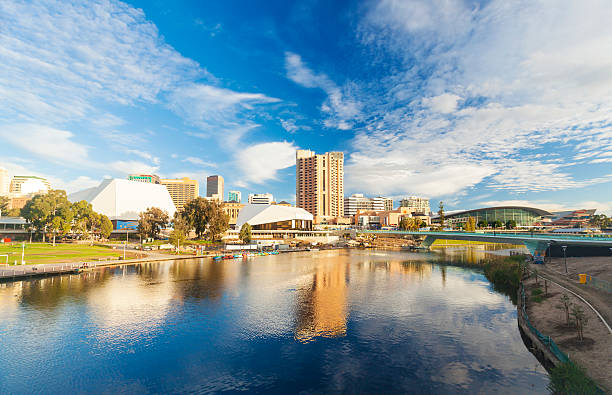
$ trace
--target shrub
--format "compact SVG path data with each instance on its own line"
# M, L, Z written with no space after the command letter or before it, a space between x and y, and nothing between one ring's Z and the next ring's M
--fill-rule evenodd
M535 296L541 295L543 292L541 288L537 288L532 290L532 295Z
M597 394L601 393L594 381L587 376L584 369L570 361L563 363L552 369L549 375L550 379L550 382L548 386L549 391L554 394Z

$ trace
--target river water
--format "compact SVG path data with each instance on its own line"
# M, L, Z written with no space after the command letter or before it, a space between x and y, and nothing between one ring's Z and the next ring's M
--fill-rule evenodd
M247 391L273 393L529 393L546 393L547 374L521 341L516 320L516 309L507 296L497 293L479 270L445 265L451 261L479 260L482 254L471 247L438 253L415 253L380 251L342 250L287 254L214 263L209 258L106 268L84 274L0 284L0 393L207 393Z

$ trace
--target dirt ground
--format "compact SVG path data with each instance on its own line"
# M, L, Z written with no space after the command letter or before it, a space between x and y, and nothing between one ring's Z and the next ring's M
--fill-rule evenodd
M577 278L578 273L583 273L612 283L612 256L603 257L568 257L567 260L568 273L573 278ZM552 258L552 262L545 265L561 273L565 273L564 258Z
M525 285L527 313L532 324L542 333L551 337L562 350L569 355L571 360L575 361L587 369L588 374L609 392L612 388L612 335L592 310L579 299L567 291L548 281L548 291L547 295L542 294L543 298L542 302L535 302L531 292L536 288L545 289L544 280L540 277L537 285L533 275L529 280L525 281ZM581 306L588 317L588 322L584 329L584 339L580 342L574 323L570 317L570 326L566 326L566 318L564 309L558 308L561 303L560 298L563 294L567 294L573 304Z

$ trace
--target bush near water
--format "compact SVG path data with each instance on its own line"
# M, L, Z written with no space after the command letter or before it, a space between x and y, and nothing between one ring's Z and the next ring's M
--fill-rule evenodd
M493 260L484 263L484 273L488 280L492 283L495 290L508 295L515 304L521 279L521 264L525 258L521 256L513 256L502 259L504 260Z

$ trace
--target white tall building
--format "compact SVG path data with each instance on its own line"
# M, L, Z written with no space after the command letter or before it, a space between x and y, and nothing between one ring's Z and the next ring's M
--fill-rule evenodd
M248 199L248 203L251 204L268 204L266 205L272 204L273 200L273 195L269 193L264 193L266 194L249 194Z
M5 168L0 167L0 196L8 196L10 191L10 178L8 172Z
M44 178L39 177L35 176L14 176L10 183L10 194L13 196L24 196L32 194L36 194L40 193L44 194L48 192L51 188L49 182Z
M363 210L372 211L391 211L393 208L393 200L382 196L371 198L366 197L362 194L354 194L349 197L344 197L344 216L347 217L356 215L358 210L365 211Z
M411 212L422 213L429 216L431 209L430 211L429 199L425 198L422 198L414 196L410 196L409 198L401 200L400 205L401 207L405 207L409 208Z
M165 185L119 179L105 179L99 186L76 192L67 197L72 202L84 200L92 204L93 211L106 215L110 220L124 220L131 221L138 220L139 214L145 211L149 208L156 207L161 209L166 212L172 218L176 212L176 208Z

